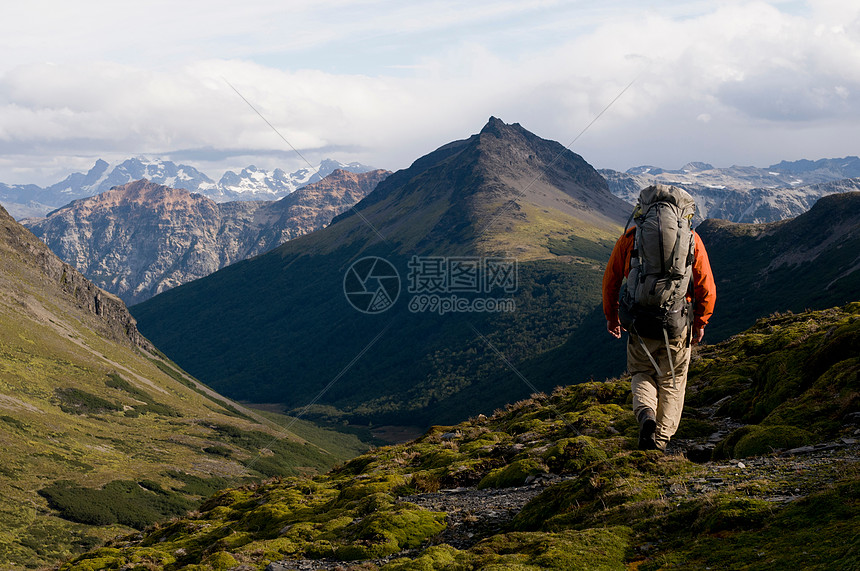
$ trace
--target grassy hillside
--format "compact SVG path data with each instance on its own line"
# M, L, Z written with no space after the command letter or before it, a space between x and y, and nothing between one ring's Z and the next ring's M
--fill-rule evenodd
M759 321L752 329L721 344L698 351L691 371L689 404L668 455L635 450L637 429L629 406L629 378L583 383L532 396L486 417L482 415L452 427L434 427L416 441L369 452L322 476L276 480L217 493L191 514L149 528L143 535L121 537L62 566L71 571L108 568L221 569L263 569L272 562L288 560L276 568L300 568L299 559L326 560L326 565L368 570L481 569L851 569L860 565L856 526L860 511L857 433L860 399L860 301L839 309L773 316ZM715 461L695 465L680 452L708 441L711 434L719 435ZM482 507L507 498L523 500L516 508L507 505L508 517Z
M121 302L96 288L55 257L32 235L0 210L0 466L0 565L4 570L45 566L98 544L108 538L189 510L217 489L269 476L319 473L365 449L358 440L338 434L322 433L305 423L296 423L288 430L212 392L177 367L140 336Z
M843 304L854 299L860 288L860 260L856 257L860 250L860 191L822 197L810 211L794 219L766 224L737 224L719 220L706 220L697 230L705 243L717 283L717 312L707 334L713 339L722 339L752 325L756 318L774 311L816 309Z
M158 330L159 342L173 348L185 367L208 380L212 387L241 400L282 403L298 408L313 400L330 380L345 372L310 413L335 420L341 415L354 421L381 424L427 424L456 421L481 412L486 413L523 394L521 384L504 382L510 371L476 333L480 332L515 364L561 345L582 326L586 339L596 324L583 321L600 301L600 281L605 261L580 256L518 263L518 289L512 296L517 310L509 313L458 313L410 312L407 292L395 307L379 315L364 315L352 309L343 293L344 260L384 252L400 273L405 290L409 258L391 255L381 248L307 257L297 253L284 258L274 254L256 259L252 270L239 264L221 271L216 282L206 280L178 289L162 300L155 316L148 304L135 307L135 312L147 325L147 330ZM599 376L621 371L622 359L579 359L568 372L580 376ZM232 323L230 329L210 330L205 347L184 344L188 330L169 327L170 323L216 323ZM254 308L250 312L245 299L235 293L249 287L255 291ZM382 334L365 356L351 367L346 367L378 334ZM242 359L236 359L236 346L243 347ZM251 277L263 288L248 284ZM541 384L541 391L555 386ZM509 394L501 384L516 391ZM496 291L494 298L506 297ZM606 255L603 250L590 255Z

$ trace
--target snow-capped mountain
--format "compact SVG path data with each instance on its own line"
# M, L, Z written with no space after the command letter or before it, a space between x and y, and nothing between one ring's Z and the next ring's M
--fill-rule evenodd
M195 168L187 165L177 165L170 161L140 157L124 160L110 169L110 164L100 158L86 174L74 173L62 181L46 188L46 192L67 199L60 206L71 200L103 193L113 187L144 178L162 185L198 192L204 188L216 186L213 180Z
M634 205L641 189L653 183L674 184L687 190L696 200L698 209L697 218L720 218L736 222L758 223L775 221L796 216L805 212L822 196L859 189L860 179L860 157L851 156L835 159L785 161L763 168L747 166L735 166L718 169L707 163L692 162L677 170L668 170L648 165L631 168L624 172L605 169L600 171L608 183L612 193Z
M140 302L160 292L209 274L234 262L263 253L286 241L329 225L333 217L350 208L369 193L389 172L383 170L355 173L337 170L321 181L309 184L277 201L237 201L218 203L204 196L141 179L93 196L75 200L40 219L21 222L64 260L73 265L100 287L118 296L129 305Z
M246 167L238 173L227 171L217 183L211 178L194 167L165 160L135 157L113 165L99 158L87 173L74 173L59 182L44 188L34 185L7 185L0 183L0 203L17 219L42 217L74 200L103 193L114 187L145 178L153 183L201 194L217 202L244 200L277 200L310 183L316 182L338 169L355 173L365 173L376 169L356 162L346 164L332 159L324 159L316 169L303 168L289 174L280 168L270 172L253 166Z
M306 185L320 180L337 169L355 173L369 172L374 168L355 162L346 164L332 159L326 159L314 170L307 168L300 169L292 173L287 173L283 170L278 168L270 172L260 169L252 165L243 169L238 174L232 171L228 171L222 176L214 190L204 190L200 192L217 202L241 200L277 200Z

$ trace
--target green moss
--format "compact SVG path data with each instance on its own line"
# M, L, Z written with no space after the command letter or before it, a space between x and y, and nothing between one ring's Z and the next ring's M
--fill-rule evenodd
M437 545L430 547L422 552L421 555L413 559L402 558L394 560L382 567L382 571L434 571L438 569L448 568L456 562L458 553L463 553L447 544Z
M714 454L715 458L743 458L767 454L779 449L793 448L808 444L813 441L812 435L808 432L792 426L776 425L748 425L734 431L715 448Z
M640 565L639 570L654 571L661 569L747 569L755 571L766 571L772 569L807 569L825 571L832 569L852 569L860 567L856 522L860 514L860 486L856 477L848 475L847 480L781 508L776 504L763 504L738 498L723 497L716 500L709 509L698 508L698 526L683 527L688 533L699 531L701 526L712 531L678 538L675 542Z
M721 531L735 531L759 528L773 515L773 504L764 500L740 497L722 496L712 505L706 506L700 514L698 520L693 523L693 528L704 533L715 533Z
M108 548L100 548L81 556L60 568L64 571L96 571L110 569L117 569L126 563L126 559L122 555L120 549Z
M546 466L542 463L535 459L529 458L514 461L507 466L493 470L478 483L478 489L493 488L502 488L522 485L529 476L538 474L546 471Z
M483 541L470 550L474 555L481 568L494 568L487 565L498 565L502 568L517 568L509 566L518 564L531 566L526 568L568 570L605 570L626 568L626 558L630 543L632 532L629 528L620 526L578 531L568 530L557 533L531 533L517 532L498 535Z
M356 559L385 556L403 549L419 547L423 542L438 534L445 529L446 514L415 509L399 508L392 511L372 513L353 526L348 527L344 532L354 540L349 544L337 549L338 557L345 559Z
M397 487L405 484L404 480L401 476L393 475L395 476L385 477L377 481L361 481L344 485L332 507L344 507L348 506L353 507L366 498L380 493L387 494Z
M786 504L764 500L795 489L794 474L782 472L772 478L760 473L752 481L744 478L754 471L732 471L716 487L701 478L706 469L680 457L630 450L637 428L629 405L629 379L614 379L604 383L590 382L532 396L486 416L452 427L435 427L415 442L376 449L323 476L272 481L215 494L195 513L146 533L141 545L169 555L185 549L182 560L165 565L170 569L211 569L207 555L227 551L235 560L259 568L278 558L333 558L356 560L392 555L403 549L425 550L385 565L389 571L420 569L611 569L796 568L827 569L856 564L857 479L853 463L833 464L813 475L807 471L796 485L803 490L822 489L822 493ZM717 347L703 346L690 374L689 405L711 407L718 398L731 397L721 410L760 421L731 434L719 447L724 455L758 454L835 434L846 415L857 410L859 364L852 336L857 318L835 311L794 316L777 316L761 321L754 330ZM402 496L463 485L506 486L522 484L529 474L546 471L575 476L545 489L514 518L510 528L464 550L434 543L445 526L446 514L430 512L403 501ZM216 424L214 432L236 459L270 435ZM688 407L677 436L700 437L713 433L713 424ZM110 564L131 558L141 547L130 542ZM172 483L188 480L189 490L203 483L176 474ZM158 493L159 485L143 482L149 493ZM838 352L825 349L830 341L838 342ZM833 478L843 478L843 483L827 489ZM781 376L789 379L777 388Z
M543 454L543 458L552 473L576 473L596 462L601 462L607 458L607 454L599 445L596 439L584 436L573 438L560 439Z
M212 567L213 571L226 571L239 565L238 562L230 553L224 551L220 551L208 556L205 560L205 562Z
M711 422L682 415L679 426L674 438L700 438L708 436L716 431L717 427Z
M512 523L514 529L554 531L597 524L627 524L632 516L638 510L637 503L650 501L663 495L659 479L677 470L674 460L661 458L657 453L628 452L615 455L600 463L593 465L579 477L550 486L524 506L520 513L516 515ZM693 465L681 459L683 465ZM625 503L630 509L624 508Z

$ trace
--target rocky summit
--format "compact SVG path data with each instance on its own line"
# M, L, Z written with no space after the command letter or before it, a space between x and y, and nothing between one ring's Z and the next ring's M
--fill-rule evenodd
M77 268L97 285L117 295L128 304L137 303L168 289L207 275L234 262L263 253L292 238L326 226L334 216L349 208L370 192L388 172L381 170L359 173L336 170L323 180L302 188L278 201L249 201L218 203L202 195L153 183L144 179L129 183L91 197L77 200L39 220L28 220L24 223L63 259Z

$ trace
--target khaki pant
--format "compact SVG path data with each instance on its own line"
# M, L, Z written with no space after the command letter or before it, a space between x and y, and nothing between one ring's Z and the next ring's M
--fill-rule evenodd
M642 338L630 333L627 348L627 367L632 376L631 386L633 399L633 410L638 420L644 409L649 409L655 413L656 421L655 441L659 449L664 449L677 430L683 409L687 375L691 352L688 333L681 337L669 340L669 348L674 366L675 380L673 381L665 340L658 340ZM663 376L658 375L642 345L640 339L645 345L658 365Z

